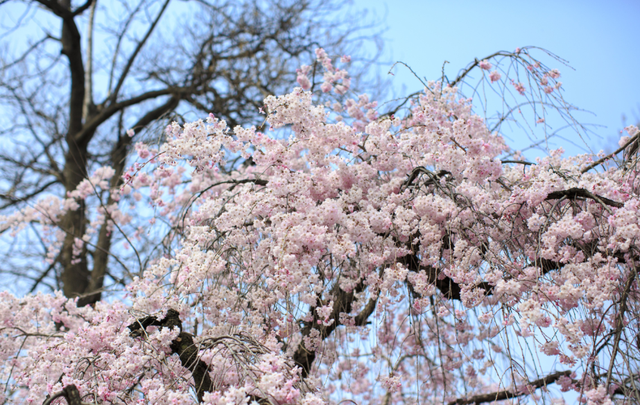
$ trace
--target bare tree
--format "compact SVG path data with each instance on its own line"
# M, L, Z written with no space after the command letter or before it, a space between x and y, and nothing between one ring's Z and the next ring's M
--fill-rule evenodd
M98 166L111 166L115 171L110 187L118 190L127 164L127 157L135 142L151 132L157 135L158 123L194 110L202 114L210 112L234 125L260 122L259 108L263 98L295 82L295 68L302 63L311 61L314 48L322 45L332 53L351 52L360 44L361 25L346 24L344 15L337 14L341 3L322 0L270 0L175 2L168 0L125 0L105 2L89 0L79 6L68 0L39 0L23 3L0 2L5 9L3 41L6 56L0 59L0 94L3 146L0 152L0 210L4 215L33 205L45 195L63 196L72 191ZM8 242L0 271L30 282L26 287L32 291L41 287L61 288L67 297L80 297L81 306L98 301L106 285L130 276L132 272L120 261L115 265L113 250L115 238L126 237L105 220L93 239L79 246L77 242L85 233L92 214L84 201L78 210L68 210L56 223L65 234L58 251L46 251L44 239L57 237L45 225L33 224L32 231L15 238L5 231L3 238ZM118 196L108 192L95 195L95 203L108 218L110 206L118 203ZM40 34L24 44L17 39L26 32ZM134 251L137 261L144 262L143 252ZM10 47L15 43L19 43L17 52Z

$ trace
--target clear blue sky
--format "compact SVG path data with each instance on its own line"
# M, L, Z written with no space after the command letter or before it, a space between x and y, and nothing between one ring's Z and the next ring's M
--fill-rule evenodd
M622 115L627 115L627 125L640 122L640 0L558 0L554 1L441 0L355 0L354 7L371 9L389 27L384 35L387 60L405 62L422 77L435 80L440 77L443 60L449 61L446 73L450 78L475 58L480 58L499 50L513 51L517 47L532 45L544 48L567 60L575 70L560 66L565 99L576 106L594 113L595 115L582 114L578 116L581 121L606 126L592 129L599 137L592 137L589 144L593 150L617 148L617 140L623 127ZM396 67L392 83L397 90L406 84L407 90L418 90L422 85L405 70ZM561 145L571 154L580 152Z

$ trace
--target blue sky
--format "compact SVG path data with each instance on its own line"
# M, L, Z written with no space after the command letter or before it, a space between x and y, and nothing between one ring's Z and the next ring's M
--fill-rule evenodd
M557 1L437 0L355 0L355 7L369 9L385 22L388 29L384 32L386 60L406 62L419 76L431 79L440 78L443 61L449 61L446 72L450 78L475 58L481 58L498 50L512 51L516 48L531 45L545 48L568 61L572 69L547 63L551 67L558 67L561 72L565 99L572 104L594 114L578 114L577 118L582 122L604 126L590 128L597 134L586 141L593 150L615 148L623 126L622 115L627 115L627 125L640 123L640 52L638 22L640 15L640 0L613 0L607 1L583 0ZM410 92L421 88L420 84L407 70L396 67L392 79L393 88L400 89L404 84ZM582 153L576 148L560 143L569 154Z

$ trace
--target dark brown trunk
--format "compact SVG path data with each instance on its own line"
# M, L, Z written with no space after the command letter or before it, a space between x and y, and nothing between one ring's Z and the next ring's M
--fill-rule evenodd
M84 293L88 287L90 274L88 268L86 255L87 251L85 246L76 258L73 254L75 238L82 238L86 231L86 209L83 201L79 201L80 207L76 210L67 212L62 219L60 226L66 234L60 254L59 261L62 267L61 279L65 296L70 298L74 298ZM78 185L86 176L86 150L73 145L69 145L69 150L66 156L66 163L63 171L66 193L70 192L76 189Z
M86 178L87 170L87 142L78 144L76 135L82 130L82 118L85 90L85 80L80 35L72 17L67 16L63 18L62 37L62 53L68 57L71 82L69 109L68 131L66 136L67 152L65 156L65 165L63 169L63 179L66 192L74 191L82 180ZM80 202L80 207L76 210L67 212L63 217L60 225L66 234L60 254L59 261L62 266L61 279L65 296L72 298L84 293L89 283L89 274L86 257L86 248L84 248L78 257L74 257L73 252L75 238L82 238L86 229L86 215L84 203ZM67 1L62 3L68 10L71 3Z

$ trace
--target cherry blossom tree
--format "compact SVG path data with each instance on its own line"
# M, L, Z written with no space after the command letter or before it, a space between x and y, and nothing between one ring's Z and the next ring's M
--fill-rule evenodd
M509 149L499 131L507 115L493 122L474 113L473 102L458 90L473 71L504 97L510 91L533 102L534 120L560 99L559 71L544 67L525 48L475 61L453 81L426 82L424 90L386 112L366 95L351 94L349 74L341 66L349 59L333 60L321 49L315 51L323 79L316 83L313 67L300 67L296 87L286 95L265 97L262 126L231 126L212 114L205 120L167 126L164 145L135 144L138 159L124 175L122 186L112 189L113 168L100 167L64 199L49 198L3 219L3 227L16 233L35 220L54 234L63 216L105 189L121 204L97 210L83 237L77 239L77 252L101 225L115 232L137 222L150 221L125 241L132 251L143 232L166 232L163 254L150 260L120 292L82 308L59 293L17 297L3 292L0 304L2 403L231 404L419 403L461 405L501 401L560 404L577 400L589 404L640 403L638 268L640 234L638 156L628 152L623 162L613 162L614 156L639 141L638 128L629 125L617 151L610 155L564 157L561 149L531 163ZM516 67L524 68L520 78L512 75ZM51 237L54 250L64 240Z

